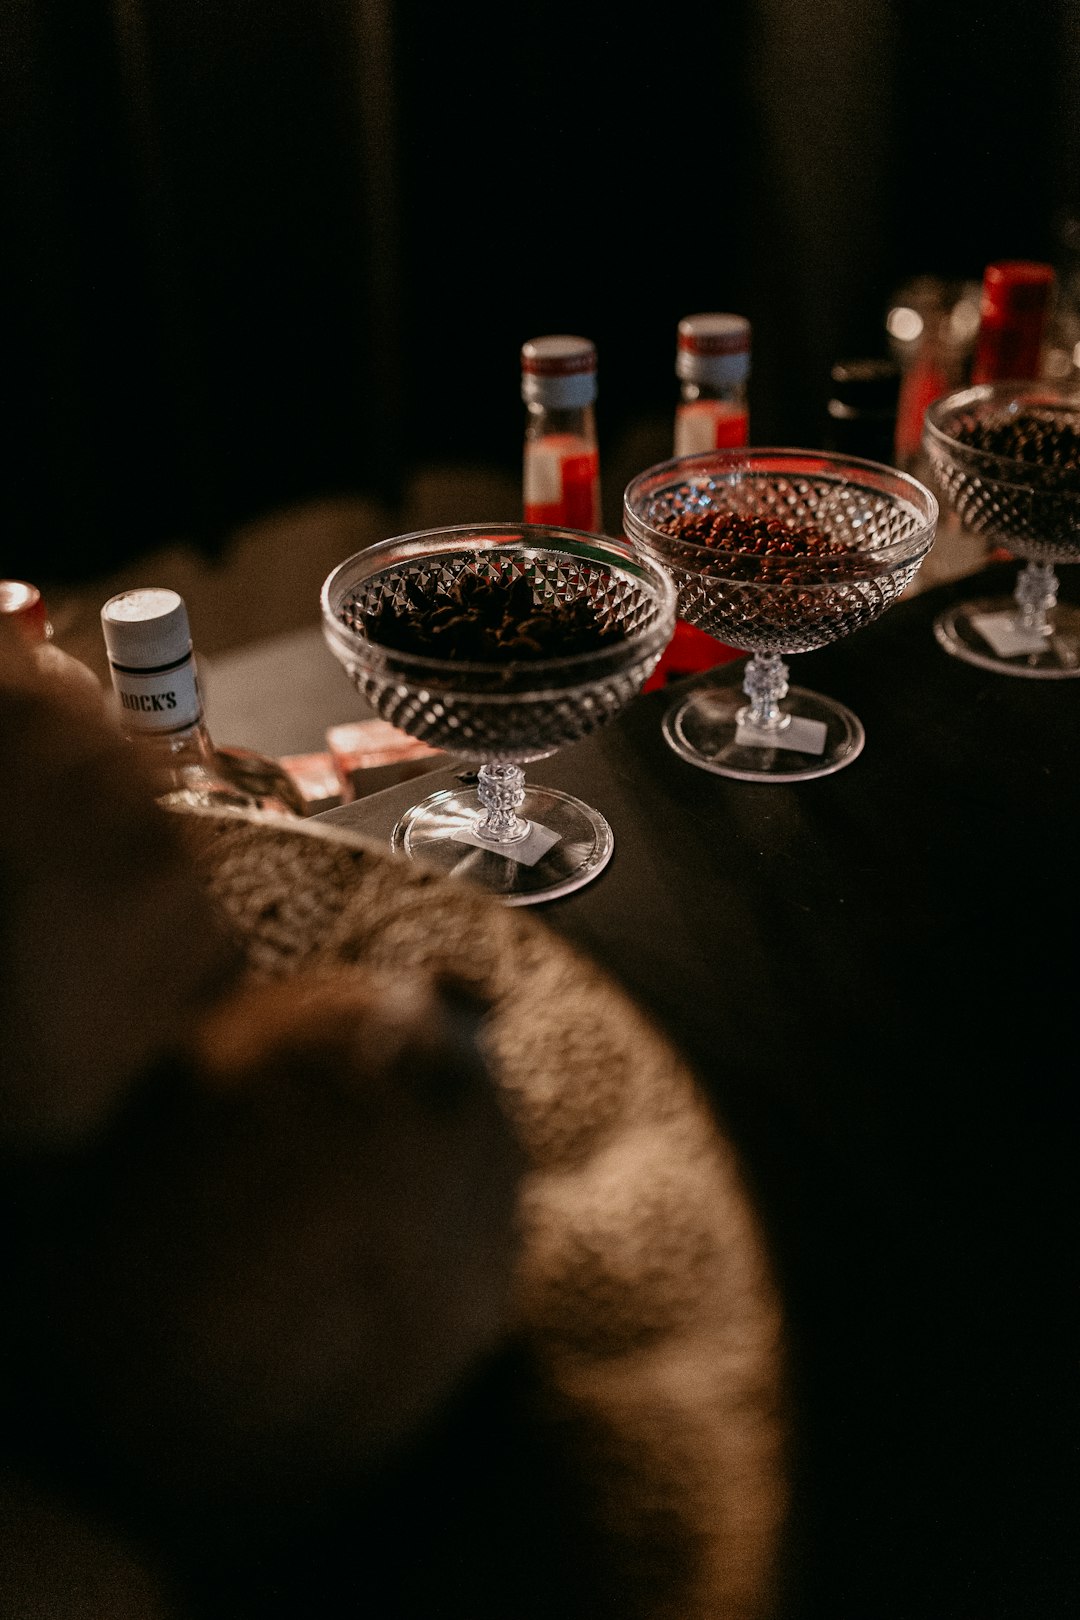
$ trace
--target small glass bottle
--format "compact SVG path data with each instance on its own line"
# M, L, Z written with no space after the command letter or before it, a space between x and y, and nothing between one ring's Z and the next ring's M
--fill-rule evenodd
M297 789L279 762L251 750L216 748L207 729L185 603L175 591L165 588L145 588L125 591L107 600L100 613L121 730L142 747L162 785L158 801L173 807L211 807L302 814L303 806Z
M979 322L980 283L926 273L900 285L889 302L885 323L889 351L901 370L895 445L896 465L925 483L931 476L922 441L925 412L934 400L969 383L973 350ZM953 514L943 511L939 519L938 537Z
M681 386L675 415L674 454L679 456L747 445L749 438L747 383L750 371L751 330L749 321L737 314L707 313L688 316L678 322L675 371Z
M983 276L980 321L971 374L972 384L1038 379L1041 375L1043 345L1055 280L1054 268L1048 263L1018 260L988 263Z
M55 644L53 627L41 591L29 581L0 579L0 615L18 631L24 644L29 646L35 668L51 682L56 683L69 696L99 708L104 700L98 676L84 663Z
M747 387L750 365L750 322L739 314L707 313L688 316L678 322L675 370L680 382L680 397L675 409L673 455L680 456L744 446L750 441ZM663 687L670 680L701 672L738 658L741 653L683 619L678 619L671 639L658 664L642 689L647 692Z
M602 528L599 456L595 417L597 386L597 356L594 344L586 338L568 335L549 335L526 341L521 350L521 395L527 409L523 460L523 520L599 533Z

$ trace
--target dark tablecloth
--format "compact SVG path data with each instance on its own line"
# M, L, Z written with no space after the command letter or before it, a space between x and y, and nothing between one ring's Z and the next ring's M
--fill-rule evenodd
M950 658L933 640L932 618L949 599L1011 590L1013 564L913 596L846 641L792 660L791 681L841 698L865 723L866 749L848 769L807 783L769 786L724 779L682 762L664 743L659 723L673 689L639 698L607 729L529 770L530 779L577 793L606 814L616 834L612 864L588 887L542 908L545 921L588 951L640 999L695 1064L718 1114L745 1157L771 1236L789 1311L799 1411L795 1536L799 1620L1040 1620L1076 1612L1076 1169L1078 820L1080 816L1080 680L1032 680L993 674ZM442 773L331 812L327 818L384 838L403 808L447 779ZM1062 570L1062 595L1076 599L1075 571Z

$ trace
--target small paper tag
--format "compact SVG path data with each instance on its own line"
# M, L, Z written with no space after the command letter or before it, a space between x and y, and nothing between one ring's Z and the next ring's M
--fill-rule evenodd
M827 734L826 723L793 715L788 725L780 732L770 732L740 724L736 728L735 741L738 746L766 748L779 747L790 751L820 756L824 752Z
M524 462L524 500L529 505L548 505L559 502L562 495L562 465L565 452L560 445L542 440L527 447Z
M531 821L529 833L518 841L500 844L477 835L471 825L462 827L451 835L454 841L466 843L504 856L526 866L532 866L559 840L560 835L538 823Z
M975 629L987 642L998 657L1005 658L1016 655L1042 652L1048 648L1048 637L1024 627L1017 616L1010 612L984 615L973 615L970 622Z

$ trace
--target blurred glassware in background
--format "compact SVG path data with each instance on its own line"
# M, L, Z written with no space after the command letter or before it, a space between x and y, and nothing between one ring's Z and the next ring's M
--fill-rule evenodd
M179 593L165 587L128 590L108 599L100 613L116 702L115 711L120 728L143 752L160 784L159 801L178 808L218 808L302 816L305 805L293 780L278 761L251 750L216 747L210 736L205 719L186 606Z
M926 410L937 399L967 384L980 325L981 283L926 272L897 287L890 300L884 322L888 346L901 371L895 446L895 464L935 490L939 487L922 439ZM949 501L941 501L934 550L911 587L913 592L975 571L984 566L992 552L986 536L969 530Z
M985 267L982 283L925 273L898 287L890 298L885 320L889 350L900 365L902 377L897 432L898 464L910 471L926 467L922 437L926 410L933 401L966 385L983 381L1044 379L1059 385L1080 387L1080 216L1066 214L1058 224L1055 265L1032 261L995 261ZM1031 308L1015 307L1018 284L1031 283Z
M900 364L892 357L864 357L837 361L831 368L831 387L826 409L825 449L890 465L896 464L896 443L901 375Z
M1080 388L1080 217L1066 213L1058 223L1053 266L1040 261L996 260L985 267L982 281L959 279L932 273L916 276L893 291L884 320L889 348L902 370L896 441L897 465L940 491L939 475L928 459L924 430L927 409L936 401L970 384L977 368L984 372L1020 364L1031 369L1031 375L1062 389ZM918 589L974 571L989 561L1006 561L1010 556L998 537L974 530L947 499L941 506L935 550L912 589ZM1023 338L1009 336L1005 330L1013 319L1008 288L1017 271L1035 282L1034 311L1018 310ZM1033 345L1032 327L1039 329Z
M922 430L926 408L936 399L967 381L979 327L980 283L924 273L901 285L891 296L885 319L887 345L901 372L896 431L897 466L916 474L923 461Z
M1047 319L1040 372L1042 378L1067 389L1080 389L1080 214L1065 210L1057 218L1054 234L1055 289Z
M595 416L597 388L597 355L595 346L589 339L568 335L547 335L527 341L521 349L521 394L527 410L523 458L523 511L525 521L598 533L602 528L599 456Z

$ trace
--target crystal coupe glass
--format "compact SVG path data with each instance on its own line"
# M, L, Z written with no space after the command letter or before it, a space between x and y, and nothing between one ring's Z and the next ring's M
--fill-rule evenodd
M946 610L935 623L935 636L950 655L1000 673L1035 678L1080 677L1080 608L1057 602L1058 582L1054 565L1080 560L1080 393L1039 382L1007 382L970 387L939 398L927 409L922 440L946 498L966 528L995 540L1026 564L1018 573L1012 597L965 601Z
M820 694L788 684L787 656L821 647L876 620L911 582L933 543L939 507L933 494L913 478L888 466L839 454L788 448L750 448L678 458L647 469L626 486L623 527L632 544L667 567L679 590L678 615L750 656L713 672L668 710L663 723L666 740L683 759L717 774L751 781L788 782L828 775L854 761L864 745L863 725L848 708Z
M474 782L432 794L406 811L392 833L393 848L494 891L512 906L548 900L576 889L602 871L613 851L613 831L599 811L560 790L526 786L522 766L552 754L614 718L650 675L674 630L675 590L664 569L619 540L543 525L494 523L441 528L388 539L343 562L324 582L321 601L324 638L354 684L383 719L407 733L479 767ZM453 607L476 583L512 590L540 610L587 606L589 620L612 637L566 655L473 660L403 651L376 638L380 612Z

